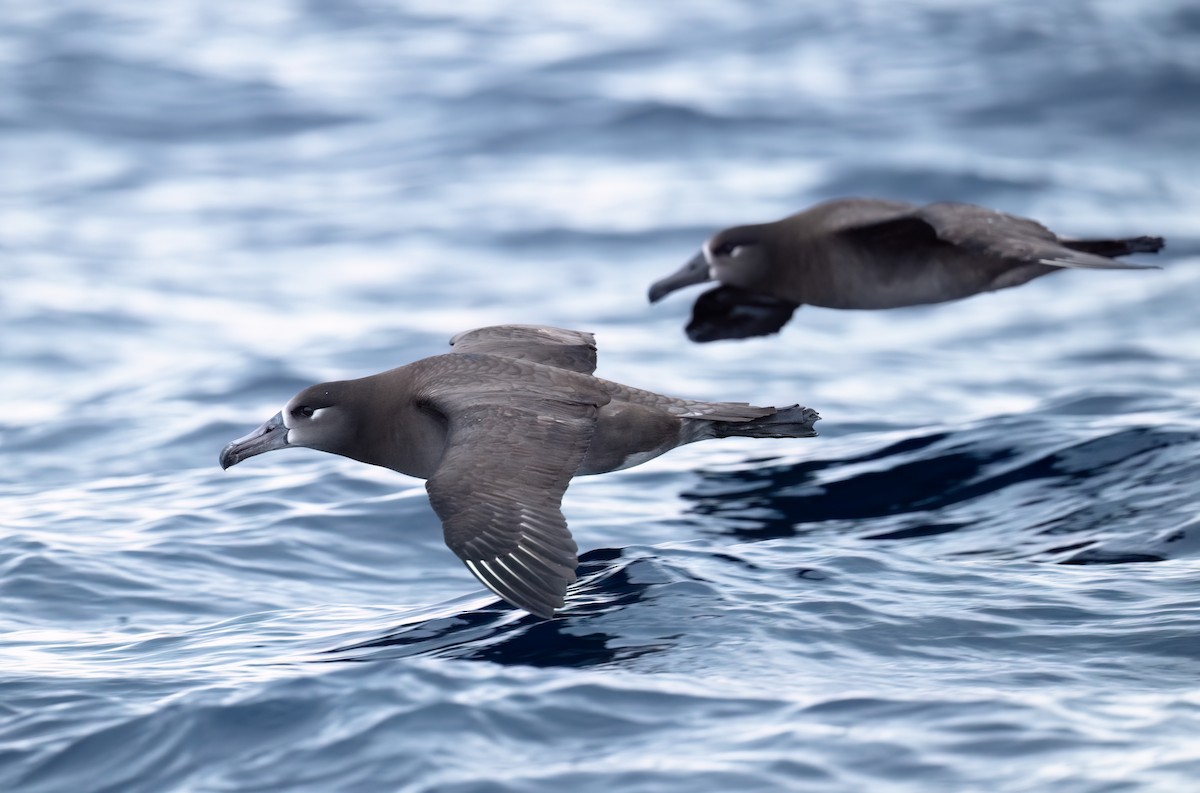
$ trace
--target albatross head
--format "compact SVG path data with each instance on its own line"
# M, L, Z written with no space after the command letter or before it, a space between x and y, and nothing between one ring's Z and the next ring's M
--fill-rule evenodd
M749 289L763 278L767 263L765 248L752 227L734 227L718 233L705 242L701 250L678 271L654 283L649 290L650 303L656 302L672 292L688 286L714 280L724 284Z
M346 451L354 441L356 424L352 407L342 399L342 383L325 383L308 387L293 397L281 411L254 430L226 445L220 455L220 465L226 469L246 459L272 450L290 447L303 447L349 456Z

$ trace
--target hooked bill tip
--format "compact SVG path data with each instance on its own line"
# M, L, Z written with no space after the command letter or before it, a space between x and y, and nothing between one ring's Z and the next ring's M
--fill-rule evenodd
M287 446L288 431L283 421L282 413L279 413L249 433L227 444L220 453L219 459L222 469L226 469L244 460L262 453Z

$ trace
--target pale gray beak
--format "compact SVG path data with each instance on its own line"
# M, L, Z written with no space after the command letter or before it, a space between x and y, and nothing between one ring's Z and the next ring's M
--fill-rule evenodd
M248 458L269 451L286 447L288 430L285 426L280 412L251 432L225 446L220 455L221 468L226 469Z
M684 287L708 281L711 277L709 265L703 251L700 251L679 270L673 274L654 283L649 289L649 302L655 303L670 293Z

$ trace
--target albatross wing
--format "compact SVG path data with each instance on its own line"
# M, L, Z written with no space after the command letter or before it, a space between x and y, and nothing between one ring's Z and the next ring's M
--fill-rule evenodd
M510 604L547 618L563 605L567 586L574 581L578 550L561 511L562 496L584 458L593 437L598 410L612 398L589 376L494 355L478 354L463 362L470 369L487 369L489 388L482 390L461 378L443 379L422 396L447 420L448 430L444 455L426 486L434 510L442 521L446 543L482 583Z
M1071 248L1068 243L1038 222L979 206L948 202L928 204L916 211L913 216L929 224L940 239L958 246L967 251L1006 260L1042 264L1068 268L1099 269L1158 269L1154 266L1118 261L1109 257Z
M530 361L586 374L593 374L597 364L597 350L593 333L543 326L510 324L485 327L461 333L451 338L452 352L489 354Z

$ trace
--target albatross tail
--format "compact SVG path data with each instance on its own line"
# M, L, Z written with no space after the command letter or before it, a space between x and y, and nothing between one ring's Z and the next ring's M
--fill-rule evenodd
M1060 244L1073 250L1111 258L1136 253L1156 253L1164 247L1164 241L1163 237L1141 236L1136 238L1118 239L1080 240L1068 239L1060 240Z
M775 413L743 422L714 421L708 423L713 437L793 438L812 437L818 435L813 426L820 417L816 410L796 405L778 409Z
M1057 244L1051 245L1038 252L1043 255L1038 261L1042 264L1065 268L1112 270L1123 269L1162 269L1158 266L1122 261L1111 258L1136 253L1157 253L1164 245L1164 240L1160 237L1141 236L1136 238L1118 239L1092 239L1086 240L1060 239ZM1005 285L1017 285L1030 279L1024 278Z

